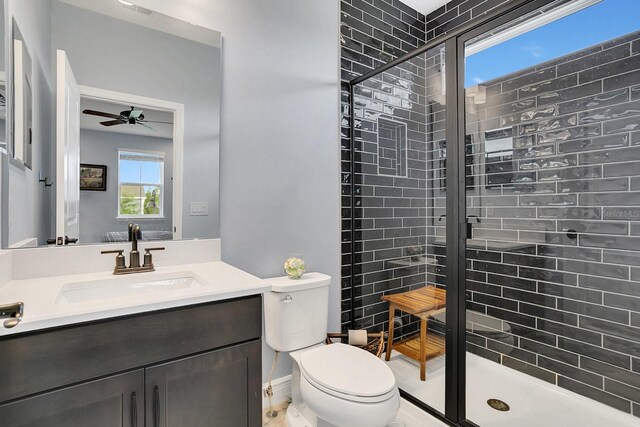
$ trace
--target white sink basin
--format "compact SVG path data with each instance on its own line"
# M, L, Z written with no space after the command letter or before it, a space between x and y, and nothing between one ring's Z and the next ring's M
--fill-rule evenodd
M173 291L201 288L209 284L190 272L164 273L163 274L147 273L134 274L127 276L114 276L113 278L89 281L67 283L63 285L55 300L55 304L70 304L83 302L125 297L156 296Z

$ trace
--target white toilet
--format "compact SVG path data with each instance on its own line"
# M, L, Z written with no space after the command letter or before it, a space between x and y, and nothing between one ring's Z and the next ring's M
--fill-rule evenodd
M293 401L287 412L287 426L292 427L383 427L395 420L400 404L399 394L392 371L382 360L367 352L352 346L340 343L324 345L327 331L329 285L332 277L318 273L308 273L298 280L281 277L266 280L272 285L272 292L265 294L264 302L266 343L276 351L289 352L294 362L291 383Z

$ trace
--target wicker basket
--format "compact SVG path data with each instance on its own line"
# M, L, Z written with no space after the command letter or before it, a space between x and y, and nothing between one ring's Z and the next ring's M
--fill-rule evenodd
M369 352L373 354L379 358L384 350L385 341L384 338L384 332L380 332L378 333L368 333L368 343L363 346L356 346ZM326 344L330 344L334 343L334 340L340 340L340 342L347 343L348 338L348 334L338 333L328 333L325 342Z

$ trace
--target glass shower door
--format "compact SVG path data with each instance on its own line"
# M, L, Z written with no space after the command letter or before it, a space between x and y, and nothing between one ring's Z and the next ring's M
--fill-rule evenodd
M371 332L387 331L390 340L384 358L394 373L400 389L443 413L445 405L445 325L446 265L446 147L445 50L443 44L353 86L354 110L354 170L353 203L355 216L353 297L355 328L364 328Z
M556 2L524 18L486 26L469 35L465 44L465 125L467 225L466 254L467 325L466 334L466 418L481 426L625 426L638 425L640 402L640 36L640 14L637 2L618 0L590 1Z

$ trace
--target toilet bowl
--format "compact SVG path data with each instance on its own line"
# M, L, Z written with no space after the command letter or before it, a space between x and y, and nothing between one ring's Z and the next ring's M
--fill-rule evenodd
M292 357L300 371L300 393L302 400L318 418L332 425L339 426L368 427L385 426L394 420L399 409L400 399L394 376L390 369L382 360L363 350L344 344L334 344L296 352Z
M327 332L329 276L318 273L309 273L297 280L282 277L266 280L272 284L272 291L266 294L264 299L265 321L265 340L274 350L288 352L293 360L291 387L292 403L287 411L287 427L385 427L396 418L400 404L400 397L392 371L381 359L366 351L350 345L338 343L328 345L322 344Z

